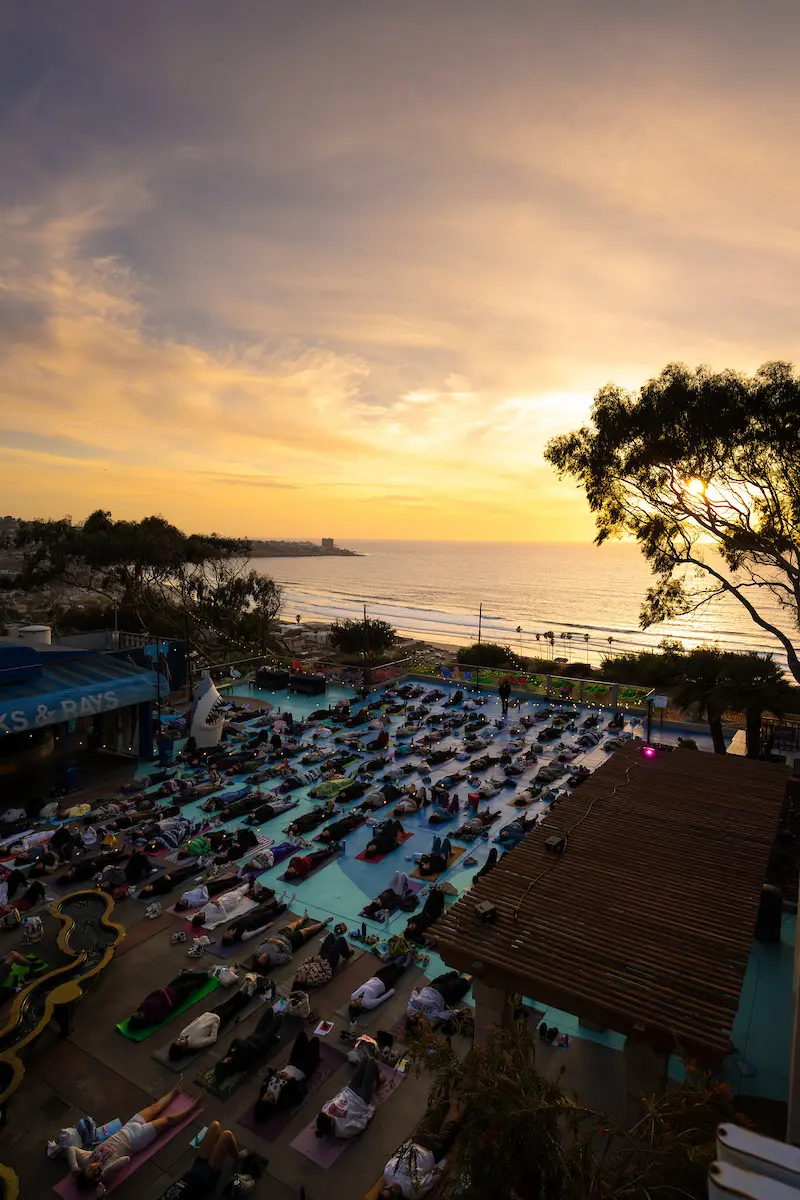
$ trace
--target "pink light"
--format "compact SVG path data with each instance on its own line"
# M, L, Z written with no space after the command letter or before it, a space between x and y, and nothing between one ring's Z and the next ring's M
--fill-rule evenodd
M646 757L651 758L655 756L657 752L656 752L655 748L646 745L643 749L643 753Z

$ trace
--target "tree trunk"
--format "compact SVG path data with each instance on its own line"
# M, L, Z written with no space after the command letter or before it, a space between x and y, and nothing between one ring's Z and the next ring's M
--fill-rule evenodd
M761 732L762 712L760 707L746 709L746 737L747 757L753 759L761 758Z
M709 709L707 715L708 722L714 748L715 754L727 754L727 748L723 732L721 715Z

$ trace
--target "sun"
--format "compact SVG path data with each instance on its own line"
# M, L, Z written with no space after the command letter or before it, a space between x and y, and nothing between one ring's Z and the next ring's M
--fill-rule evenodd
M695 496L705 496L708 484L703 480L699 478L692 478L684 481L684 485L688 493Z

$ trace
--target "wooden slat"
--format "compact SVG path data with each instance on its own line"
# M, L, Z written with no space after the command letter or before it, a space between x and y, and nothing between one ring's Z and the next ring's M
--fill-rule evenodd
M548 819L446 912L431 932L444 961L460 970L479 966L484 978L592 1020L600 1013L612 1029L648 1034L655 1043L684 1046L717 1060L727 1052L751 945L766 868L785 796L788 773L784 767L731 757L681 751L645 759L633 745L614 755L582 786L560 802ZM499 921L491 927L476 921L473 909L479 899L497 906ZM567 837L566 853L555 857L545 850L545 840L555 833Z

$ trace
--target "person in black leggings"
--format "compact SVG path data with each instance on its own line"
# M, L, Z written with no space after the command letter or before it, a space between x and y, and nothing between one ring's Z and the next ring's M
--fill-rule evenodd
M103 868L110 865L124 865L130 856L119 851L110 851L79 860L69 866L65 874L58 878L59 885L65 885L74 882L84 882L90 880Z
M331 823L321 831L316 840L327 843L337 843L345 836L363 824L366 818L363 814L351 813L337 821Z
M365 858L371 858L385 855L398 846L404 833L402 823L398 820L388 820L377 827L374 836L368 843L363 852Z
M310 812L302 815L291 822L286 831L287 835L291 837L311 831L335 815L337 810L334 802L330 800L326 804L316 807Z
M220 1082L229 1076L244 1071L249 1071L265 1058L278 1040L283 1017L275 1012L269 1006L251 1034L243 1039L234 1038L225 1057L214 1066L215 1079Z
M257 1121L263 1121L273 1114L285 1111L302 1103L307 1093L310 1081L318 1067L320 1059L320 1044L318 1036L311 1037L303 1030L297 1035L286 1066L280 1070L268 1069L261 1083L259 1098L255 1105L254 1116Z
M217 1033L217 1039L225 1028L253 999L252 995L240 989L231 996L209 1011L219 1017L219 1022ZM191 1051L187 1039L179 1036L170 1045L168 1055L171 1061L178 1061Z
M258 845L258 837L251 828L238 828L221 850L216 853L215 858L216 863L233 861Z
M248 913L228 925L221 939L223 945L230 945L238 941L248 941L262 932L272 924L274 918L286 911L287 905L275 898L274 895L260 904Z
M433 979L428 986L436 990L442 998L446 1006L453 1006L460 1002L469 990L471 986L471 979L464 978L456 970L451 970Z
M427 897L422 911L410 919L404 932L404 937L414 941L420 940L427 931L439 918L444 910L445 904L445 893L436 888L432 888Z

